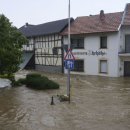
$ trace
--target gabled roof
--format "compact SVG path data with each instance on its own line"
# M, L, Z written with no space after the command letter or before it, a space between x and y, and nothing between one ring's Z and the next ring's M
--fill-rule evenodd
M63 20L59 20L46 23L37 25L28 25L30 24L22 26L19 30L21 31L19 32L22 32L26 37L30 37L39 36L52 34L59 33L62 31L63 31L64 28L68 26L68 19L61 19ZM73 18L71 18L71 23L73 20Z
M89 34L93 33L106 32L113 32L118 31L119 26L121 23L123 12L115 12L117 13L112 13L104 14L104 20L101 20L101 19L100 15L85 16L81 17L77 17L73 23L71 25L70 29L71 34ZM64 35L66 35L68 32L66 28L62 33Z
M104 11L102 10L99 15L94 15L81 17L77 17L75 21L71 24L70 29L70 33L73 34L87 34L98 33L111 32L115 32L119 31L120 27L123 26L127 26L129 25L130 27L130 3L127 3L124 12L120 12L110 13L104 14ZM69 34L68 33L68 29L67 28L60 34L65 35Z
M126 4L126 6L124 12L123 18L122 21L122 25L130 25L130 3Z

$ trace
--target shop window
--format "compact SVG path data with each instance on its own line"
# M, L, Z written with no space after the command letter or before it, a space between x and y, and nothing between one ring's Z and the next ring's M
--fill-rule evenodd
M107 36L102 36L104 37L100 37L100 48L102 49L106 49L107 47Z
M108 69L107 60L100 60L100 73L107 73Z
M80 72L84 72L84 60L75 60L74 63L74 70L72 71Z
M71 49L84 49L84 38L72 38L71 41Z

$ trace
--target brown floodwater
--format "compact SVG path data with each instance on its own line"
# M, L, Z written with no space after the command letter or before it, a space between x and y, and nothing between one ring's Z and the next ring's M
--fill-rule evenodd
M66 75L58 74L47 74L47 73L43 75L46 75L51 79L59 83L61 87L59 90L39 91L33 90L25 87L25 86L13 88L4 88L0 89L0 130L130 130L130 78L112 78L92 76L81 76L71 75L71 103L65 102L60 102L56 96L58 94L66 94ZM54 99L55 105L50 105L51 101L51 96L55 95ZM24 72L21 72L16 75L19 77L25 76Z

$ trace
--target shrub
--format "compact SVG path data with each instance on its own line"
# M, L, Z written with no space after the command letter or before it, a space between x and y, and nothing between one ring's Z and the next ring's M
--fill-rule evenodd
M5 74L4 75L0 75L0 78L5 78L11 80L13 79L14 81L14 75L13 74L9 75Z
M28 74L25 79L19 79L18 81L14 81L13 84L13 86L17 86L26 85L28 87L39 90L50 89L58 89L59 88L59 84L58 84L55 82L50 80L46 77L44 76L40 76L42 75L34 73L32 74Z
M41 75L36 73L29 73L31 74L27 74L26 76L27 80L29 78L34 78L41 77Z
M17 86L26 85L26 79L19 79L19 80L14 82L13 85L13 86Z
M54 89L58 89L59 88L59 84L56 83L56 82L49 80L48 81L48 89L51 89L53 86Z
M25 83L27 86L28 87L35 89L41 90L44 89L58 89L59 88L59 84L55 83L56 82L49 80L47 77L43 76L39 75L41 74L28 74L26 77L26 82Z

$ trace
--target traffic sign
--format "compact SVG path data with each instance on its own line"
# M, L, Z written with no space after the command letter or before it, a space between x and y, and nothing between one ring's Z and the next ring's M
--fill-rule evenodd
M74 68L74 60L65 60L65 68L71 70L75 69Z
M69 49L64 58L64 60L75 60L75 58L71 50L72 49Z

